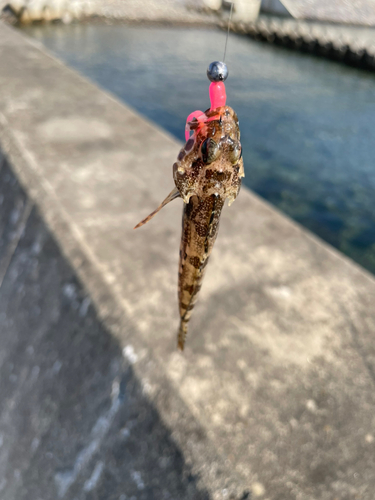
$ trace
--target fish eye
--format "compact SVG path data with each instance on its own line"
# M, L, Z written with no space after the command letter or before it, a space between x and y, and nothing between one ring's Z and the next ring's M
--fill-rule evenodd
M220 149L218 145L213 139L209 138L205 140L204 140L201 145L201 155L202 159L205 164L209 164L216 160L218 157L220 153Z
M230 161L233 163L231 164L235 164L241 159L242 155L242 147L240 143L238 142L233 148L230 152Z

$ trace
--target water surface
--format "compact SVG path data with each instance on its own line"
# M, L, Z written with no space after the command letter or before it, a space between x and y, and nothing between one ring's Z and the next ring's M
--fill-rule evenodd
M246 174L245 184L291 217L370 270L375 274L375 170L373 149L375 124L375 75L329 61L253 41L245 37L231 35L227 55L230 74L227 83L228 104L239 114ZM205 72L208 62L222 58L225 36L224 32L202 29L87 25L55 26L29 27L26 32L42 41L57 56L183 141L186 117L192 110L209 108L208 83Z

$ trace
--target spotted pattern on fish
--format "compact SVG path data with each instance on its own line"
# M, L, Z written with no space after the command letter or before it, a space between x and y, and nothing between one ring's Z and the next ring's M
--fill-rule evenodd
M187 242L182 236L180 253L183 257L180 260L179 273L179 298L181 322L181 326L179 338L179 345L182 349L187 331L187 326L199 292L207 263L217 235L220 215L224 204L224 200L218 196L212 195L208 198L200 199L196 196L191 197L188 204L184 206L183 219L183 225L188 226L192 228L192 234L191 239ZM199 218L199 227L205 225L206 229L205 234L201 235L196 229L196 223ZM188 215L189 211L192 215Z

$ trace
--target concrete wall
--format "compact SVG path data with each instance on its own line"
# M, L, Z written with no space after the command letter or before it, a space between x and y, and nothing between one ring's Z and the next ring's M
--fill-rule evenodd
M330 22L356 25L375 26L375 4L374 0L357 0L353 1L339 0L281 0L293 17L300 19L311 19L326 22Z
M91 16L99 16L105 18L138 21L151 21L195 23L218 23L217 16L210 16L205 10L219 11L223 3L227 6L230 2L223 0L0 0L0 11L6 6L22 24L37 21L46 21L61 20L66 23ZM375 22L374 0L357 0L353 2L342 0L276 0L234 0L236 7L234 14L234 21L249 22L256 20L261 6L263 11L271 14L282 15L290 15L298 19L311 19L319 21L373 26ZM226 21L226 13L223 16Z
M286 16L290 16L289 12L281 1L282 0L262 0L261 5L261 10L268 13L278 15Z
M224 207L220 232L191 325L185 353L176 352L177 308L176 290L181 200L169 205L149 225L134 233L132 226L153 209L172 188L171 168L181 144L69 69L9 27L0 24L0 148L3 154L0 175L0 412L0 487L2 500L37 499L224 499L373 499L375 428L375 282L372 276L270 207L245 188L231 208Z
M132 21L172 22L195 23L217 23L217 16L211 16L206 12L198 12L193 9L187 9L183 0L65 0L0 0L0 10L7 6L6 11L11 21L11 13L19 22L26 24L31 22L60 20L66 23L76 20L80 20L92 16L98 16L105 19Z

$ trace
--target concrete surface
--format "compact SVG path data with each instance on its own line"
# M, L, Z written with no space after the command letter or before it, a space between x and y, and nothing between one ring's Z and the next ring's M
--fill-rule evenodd
M68 23L74 20L79 20L97 17L107 20L118 20L136 22L153 22L195 24L217 24L217 15L210 13L208 8L198 10L183 0L8 0L0 0L0 11L4 9L3 16L10 22L18 22L25 24L34 22L59 20Z
M353 0L349 1L343 0L331 0L327 2L326 0L282 0L282 2L294 18L301 18L312 19L331 22L364 25L375 25L375 17L374 0Z
M124 357L120 345L98 318L88 295L77 280L71 267L63 257L55 240L34 207L29 215L25 229L15 251L0 290L1 366L0 447L0 498L22 500L72 498L128 499L133 498L209 498L205 492L197 489L196 479L155 408L147 397L129 362ZM10 222L27 207L26 197L6 162L2 161L0 173L0 193L9 211L1 211L1 218ZM126 330L133 331L129 320Z
M0 485L2 499L91 499L218 498L280 500L373 500L375 485L375 310L375 282L372 276L312 236L244 188L231 208L224 207L220 232L191 325L185 353L176 352L177 308L177 268L181 210L180 199L169 205L151 223L135 233L131 228L160 202L172 187L172 165L181 144L69 69L9 27L0 24L0 146L7 159L1 170L2 201L7 208L1 211L3 281L0 290L1 357L0 362Z

